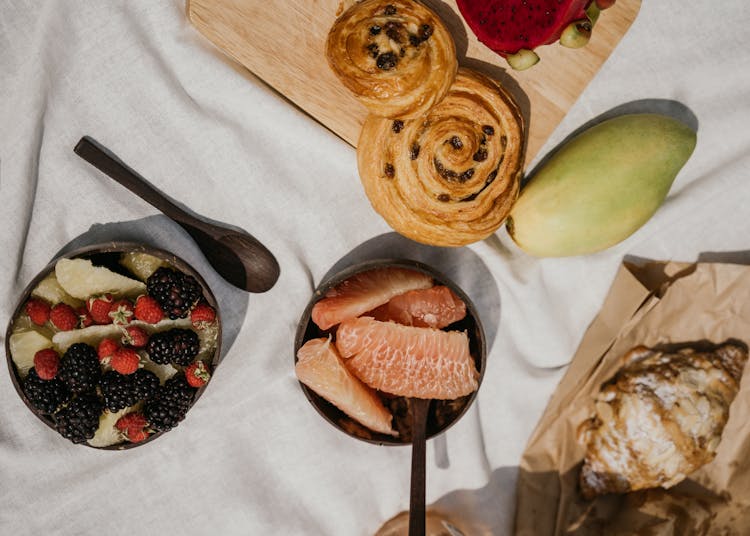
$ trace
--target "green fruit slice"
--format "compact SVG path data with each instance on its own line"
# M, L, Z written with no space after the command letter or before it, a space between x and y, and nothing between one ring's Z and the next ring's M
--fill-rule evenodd
M176 373L179 371L176 368L170 364L158 364L148 359L143 360L143 368L152 372L159 378L161 384L163 384Z
M51 340L34 330L13 333L9 339L9 347L12 359L20 376L25 379L30 369L34 366L34 355L40 350L54 346Z
M167 265L166 261L157 257L141 252L134 251L123 254L120 260L120 264L126 268L142 281L147 280L159 267Z
M124 437L122 433L114 427L116 423L125 413L132 411L132 408L127 408L113 413L105 409L100 417L99 424L94 436L87 443L94 447L105 447L117 444L124 441Z
M62 259L57 262L55 269L56 278L62 288L70 295L76 298L84 300L91 296L109 293L115 296L135 296L146 293L146 286L143 282L120 275L104 267L93 265L91 261L84 259Z
M73 344L81 342L96 347L105 338L110 338L119 342L123 334L123 328L114 324L108 324L104 325L94 325L84 328L60 332L57 333L53 336L52 341L58 351L63 352ZM142 328L149 334L150 334L174 328L191 328L191 323L189 318L175 320L165 319L156 324L150 324L137 320L132 321L127 325L137 326Z
M42 299L53 305L59 303L65 303L74 308L82 306L84 302L69 295L60 285L56 277L55 272L51 272L31 291L31 296Z
M520 49L517 53L509 55L505 58L512 68L519 71L525 70L531 67L540 61L539 56L532 50L524 49Z

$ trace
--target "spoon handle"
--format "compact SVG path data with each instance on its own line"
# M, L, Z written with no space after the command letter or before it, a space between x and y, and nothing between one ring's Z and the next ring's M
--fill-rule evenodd
M199 222L176 205L154 188L140 175L122 161L110 151L88 136L83 136L75 146L74 152L114 180L162 212L182 225L186 225L200 227Z
M430 403L429 399L411 398L412 412L412 450L409 525L409 536L425 536L425 514L426 454L426 433L427 415Z

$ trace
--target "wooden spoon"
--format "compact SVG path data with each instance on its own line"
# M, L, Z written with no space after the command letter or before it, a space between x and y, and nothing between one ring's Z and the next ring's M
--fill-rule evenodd
M226 280L233 285L243 290L258 293L264 292L272 288L279 276L280 268L273 254L248 233L201 220L181 209L107 149L88 136L84 136L74 148L74 152L114 180L128 189L178 223L195 241L213 268Z
M425 461L426 453L426 432L428 411L431 400L427 399L411 398L412 420L412 450L410 496L409 525L409 536L425 536L425 503L426 465Z

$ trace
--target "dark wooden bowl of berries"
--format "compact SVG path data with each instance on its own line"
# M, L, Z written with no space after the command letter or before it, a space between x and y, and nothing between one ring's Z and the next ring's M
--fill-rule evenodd
M214 296L202 277L186 262L170 252L132 243L110 243L77 250L56 259L41 271L25 289L6 331L6 356L13 384L22 400L40 420L70 441L99 449L123 450L147 443L178 425L204 390L220 357L221 329L218 306Z

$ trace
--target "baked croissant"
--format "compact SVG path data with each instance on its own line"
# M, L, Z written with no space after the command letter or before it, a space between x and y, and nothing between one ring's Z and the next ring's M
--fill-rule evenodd
M579 430L579 440L586 445L586 454L580 476L581 495L588 498L607 493L621 493L659 486L668 488L680 482L688 475L713 459L728 419L730 406L738 391L740 380L747 357L747 350L734 344L725 344L712 351L685 349L671 354L638 346L623 357L624 366L601 390L596 401L596 417L584 423Z
M457 66L455 47L452 37L438 16L419 2L408 0L366 0L353 5L338 18L330 30L327 38L326 53L329 65L339 79L368 109L370 113L386 117L409 118L423 113L444 97L455 77Z
M373 208L398 232L418 242L441 246L461 246L485 238L497 230L508 214L518 194L525 147L525 131L523 118L515 101L498 83L476 72L461 67L448 94L440 103L420 117L409 120L390 120L371 115L364 122L357 149L359 175Z

